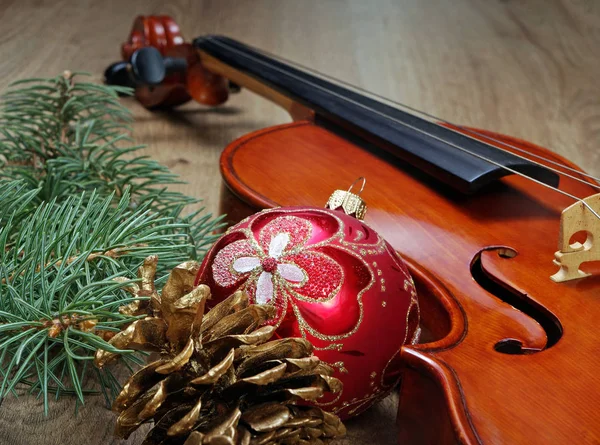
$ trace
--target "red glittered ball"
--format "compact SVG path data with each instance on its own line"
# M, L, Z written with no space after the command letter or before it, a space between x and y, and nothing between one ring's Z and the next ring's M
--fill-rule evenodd
M280 337L304 337L315 346L315 354L336 369L335 376L343 382L343 392L321 398L317 405L344 418L358 414L389 393L400 379L400 347L407 343L414 344L418 339L419 312L415 287L404 262L387 242L363 222L336 210L301 207L288 207L262 211L233 226L215 244L206 256L198 273L197 282L208 285L212 292L211 306L218 303L238 289L244 289L253 303L274 305L277 310L274 318L268 322L277 327L276 335Z

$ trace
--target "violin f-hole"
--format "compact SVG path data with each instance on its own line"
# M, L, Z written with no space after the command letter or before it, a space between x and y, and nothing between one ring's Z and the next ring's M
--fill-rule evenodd
M527 295L522 293L499 280L483 267L481 256L484 251L495 251L497 255L505 261L509 261L519 255L515 249L504 246L495 246L483 250L476 255L471 264L471 273L475 281L488 292L534 320L543 328L547 338L547 342L544 348L528 348L523 346L523 342L517 338L510 338L498 339L493 348L498 352L506 354L521 355L537 353L551 347L557 343L562 336L563 330L559 320L548 310L536 302Z

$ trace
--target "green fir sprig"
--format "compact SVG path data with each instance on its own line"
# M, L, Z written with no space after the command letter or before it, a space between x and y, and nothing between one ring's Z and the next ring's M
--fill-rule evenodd
M119 102L117 92L129 92L123 89L76 81L76 75L68 72L53 79L33 79L17 82L3 95L0 107L0 400L10 393L17 394L17 384L23 384L44 399L44 411L48 412L50 395L74 394L82 404L86 393L103 392L108 403L121 388L111 370L97 370L90 361L96 349L115 349L105 340L136 318L119 312L119 307L130 302L132 297L124 290L133 283L121 278L133 276L145 257L151 254L160 256L159 282L165 279L169 270L183 261L201 258L215 238L214 231L222 223L202 210L185 215L185 208L198 200L166 188L179 181L167 168L137 153L142 146L128 146L131 115ZM127 367L141 361L132 350L122 354Z

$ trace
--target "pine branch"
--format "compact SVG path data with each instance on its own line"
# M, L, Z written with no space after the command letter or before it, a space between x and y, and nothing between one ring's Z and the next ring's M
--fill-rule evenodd
M159 218L145 207L135 211L129 210L129 197L126 192L116 207L111 206L112 196L103 199L93 195L68 198L58 206L55 201L42 204L16 225L14 216L3 222L0 231L0 344L3 380L0 386L0 398L11 392L20 381L36 375L44 377L31 385L31 389L42 389L47 410L47 391L68 390L69 386L53 371L66 366L71 380L70 387L83 402L85 376L76 373L76 363L91 359L96 347L107 345L104 334L120 324L132 322L135 318L118 313L118 308L130 300L122 288L131 282L115 281L116 277L129 276L148 252L154 252L177 263L187 246L176 239L186 237L178 232L178 224L167 218Z
M123 147L124 143L130 142L129 131L130 113L118 100L118 92L132 93L128 89L75 81L75 74L67 73L52 79L36 79L17 82L3 97L0 113L0 179L22 180L29 190L39 189L38 202L63 199L83 191L94 191L101 196L113 194L118 198L129 187L132 207L149 203L152 210L190 225L189 236L194 248L189 250L189 257L199 260L216 238L210 234L220 225L220 220L199 218L199 214L187 215L183 213L189 205L198 204L198 200L178 192L168 191L167 186L181 182L164 166L138 153L142 146Z
M20 384L28 385L31 392L43 397L45 413L49 408L49 395L74 395L81 404L86 394L102 392L108 404L120 386L110 370L97 370L87 364L97 348L109 350L108 339L135 318L120 312L118 308L133 301L125 290L132 282L122 278L133 276L145 257L158 254L162 268L158 271L157 282L163 281L168 271L181 262L200 258L216 237L213 233L222 223L201 209L191 214L184 214L186 207L199 201L167 188L179 180L167 168L137 153L142 147L128 146L130 114L117 100L120 89L76 81L70 72L52 79L35 79L18 82L3 96L0 108L0 401ZM120 351L128 367L142 362L132 351Z

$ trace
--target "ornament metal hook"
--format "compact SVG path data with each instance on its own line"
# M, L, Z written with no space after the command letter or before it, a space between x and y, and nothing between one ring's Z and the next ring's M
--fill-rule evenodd
M363 180L362 185L358 193L356 193L356 195L360 195L364 189L366 184L366 178L361 176L362 177L357 178L350 186L347 191L349 193L350 193L352 189L358 181Z

